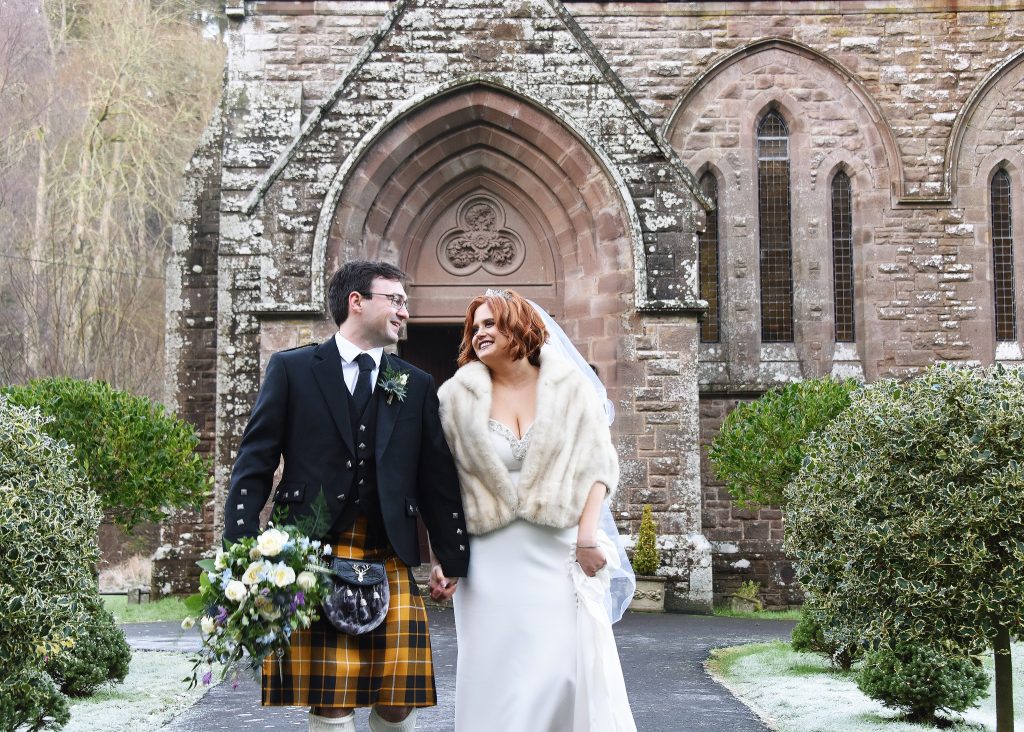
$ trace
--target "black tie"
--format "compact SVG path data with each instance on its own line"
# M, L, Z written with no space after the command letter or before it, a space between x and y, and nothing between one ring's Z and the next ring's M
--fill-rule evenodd
M353 394L353 399L355 403L358 415L362 415L371 397L371 373L375 367L375 363L372 357L366 353L360 353L355 360L359 367L359 373Z

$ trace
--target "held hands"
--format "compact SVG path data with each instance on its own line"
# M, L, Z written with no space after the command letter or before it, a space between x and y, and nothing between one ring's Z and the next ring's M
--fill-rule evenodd
M578 543L576 550L576 560L587 576L593 577L607 562L603 551L596 545L594 541L590 541L585 543Z
M431 598L436 601L450 600L454 594L457 588L458 578L448 578L444 575L443 570L440 564L433 564L428 581Z

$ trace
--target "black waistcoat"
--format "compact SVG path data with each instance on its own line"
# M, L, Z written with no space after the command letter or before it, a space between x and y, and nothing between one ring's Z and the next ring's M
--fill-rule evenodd
M356 452L355 458L352 462L352 480L345 493L346 497L344 506L333 530L338 533L349 528L360 513L367 518L367 548L383 547L387 542L377 485L377 476L375 455L377 418L380 389L375 389L362 415L356 416L356 406L352 395L346 390Z

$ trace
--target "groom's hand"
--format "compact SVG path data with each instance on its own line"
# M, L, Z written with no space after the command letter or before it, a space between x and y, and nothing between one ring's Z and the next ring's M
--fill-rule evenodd
M458 578L448 578L444 575L443 570L440 564L436 564L432 567L428 582L431 598L436 601L446 601L451 599L457 588Z

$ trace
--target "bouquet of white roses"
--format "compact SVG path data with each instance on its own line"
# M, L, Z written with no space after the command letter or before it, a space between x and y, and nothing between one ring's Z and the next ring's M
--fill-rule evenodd
M203 611L198 620L203 635L203 646L189 658L194 662L190 688L198 684L200 667L207 666L201 683L211 683L214 662L223 665L222 677L248 653L248 668L255 678L267 656L284 652L294 631L307 628L319 617L320 605L328 589L326 569L320 558L330 553L330 547L309 539L292 526L274 527L272 523L257 538L242 538L214 557L198 563L202 570L198 599ZM181 625L186 630L194 626L198 619L189 616Z

